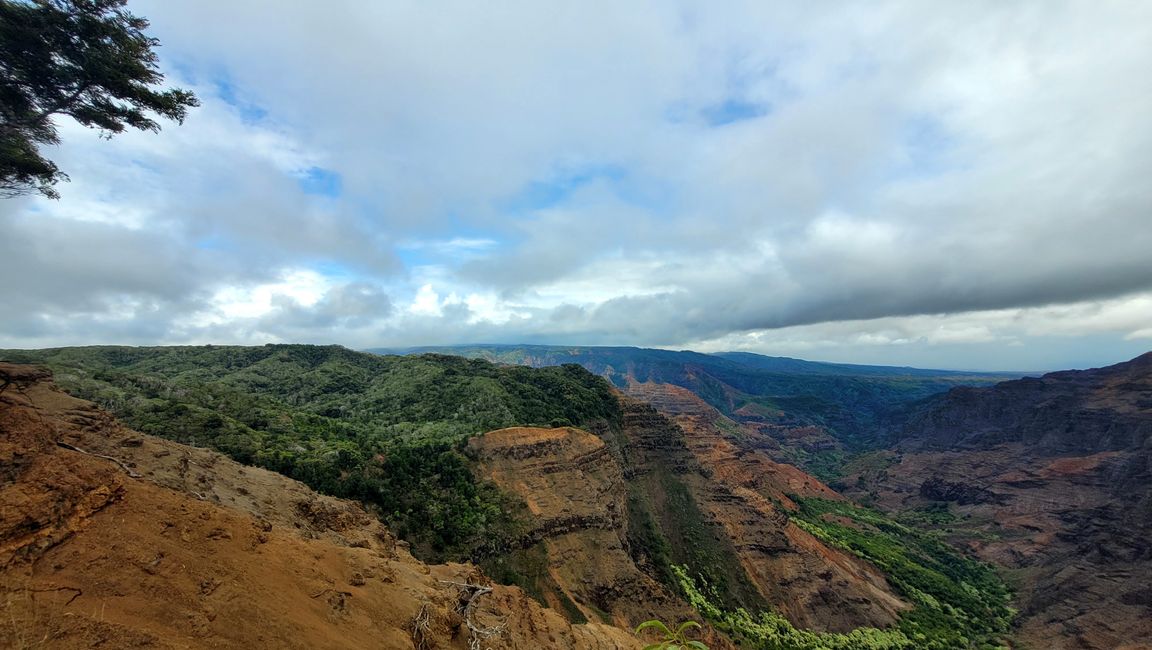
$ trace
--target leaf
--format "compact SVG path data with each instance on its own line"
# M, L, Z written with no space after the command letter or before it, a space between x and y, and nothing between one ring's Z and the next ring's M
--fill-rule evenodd
M670 636L672 634L670 629L661 621L657 620L650 620L642 623L635 630L636 634L640 634L644 630L653 628L658 630L666 636Z
M701 624L693 620L686 620L680 624L675 633L676 637L681 638L686 630L690 627L700 628Z
M685 645L686 647L695 649L696 650L709 650L708 646L699 641L691 640L693 641L687 641Z

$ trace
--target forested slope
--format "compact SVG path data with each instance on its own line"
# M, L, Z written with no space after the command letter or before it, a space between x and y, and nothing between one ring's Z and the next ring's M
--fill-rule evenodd
M500 367L486 361L438 355L387 357L351 351L338 346L271 345L260 347L93 347L0 352L6 361L43 363L55 370L57 383L70 392L107 408L133 428L176 441L219 449L240 461L284 473L325 493L358 499L379 508L386 521L429 559L464 557L488 540L515 533L514 504L506 503L494 487L474 477L462 452L464 439L476 433L514 425L584 424L620 417L608 383L575 365L542 369Z

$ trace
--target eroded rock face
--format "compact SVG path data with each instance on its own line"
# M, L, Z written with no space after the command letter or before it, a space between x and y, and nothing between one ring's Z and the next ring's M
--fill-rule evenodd
M0 370L17 379L0 397L0 647L108 648L468 648L469 635L461 615L461 592L450 583L487 584L487 578L471 565L427 565L413 559L381 524L355 504L318 495L284 476L237 464L217 454L149 437L123 428L103 411L55 390L43 372L0 364ZM627 631L598 623L574 625L514 587L495 586L475 604L474 623L481 627L504 622L505 629L487 642L495 647L535 650L540 648L595 649L639 648L642 644Z
M676 618L689 614L688 607L656 580L661 561L648 555L654 536L663 536L667 562L697 566L732 605L760 609L772 606L803 628L839 631L892 624L905 604L893 594L882 574L872 566L826 545L791 523L784 509L791 504L788 494L840 499L839 494L794 467L775 463L764 454L737 450L715 426L716 411L682 388L649 386L642 396L680 414L673 420L643 401L621 396L624 420L619 430L603 426L598 435L577 429L507 429L490 432L469 442L485 471L499 486L524 498L534 519L532 541L540 538L548 564L547 587L574 604L588 618L605 615L614 622L631 625L651 617Z
M1039 455L1081 454L1143 448L1152 435L1152 352L1131 361L1100 369L1051 373L1041 377L1007 381L988 388L956 388L934 400L911 419L900 436L904 449L985 449L1000 444L1020 443Z
M603 440L586 430L567 428L510 428L490 432L470 440L470 446L479 458L484 472L503 489L524 499L532 518L531 527L520 545L525 548L540 544L547 559L547 576L538 586L548 592L549 600L570 602L588 620L597 620L608 614L610 619L629 628L649 618L688 617L690 609L665 587L635 566L628 549L627 494L622 469Z
M1052 373L1043 377L1006 382L987 389L957 388L936 400L911 420L886 470L859 479L886 510L909 510L947 501L958 519L949 525L954 542L968 546L984 559L1009 569L1019 584L1020 637L1031 646L1049 648L1147 648L1152 637L1152 612L1145 600L1145 586L1152 583L1152 359L1148 353L1132 361L1101 369ZM847 477L846 484L855 485L857 477Z
M908 605L896 596L881 572L868 563L821 542L790 522L786 510L795 506L788 495L834 499L844 498L815 478L790 465L775 462L763 451L737 448L719 427L722 415L690 391L670 384L632 384L627 392L660 408L660 412L643 402L625 399L626 415L634 418L624 427L629 440L628 454L638 481L647 482L652 492L658 491L663 471L678 474L702 513L730 550L753 593L750 600L763 602L788 617L798 627L828 631L846 631L862 626L888 627ZM740 584L740 576L731 576L729 590Z
M1007 501L1006 497L979 485L963 481L950 481L938 476L932 476L920 484L919 495L930 501L953 502L962 505L989 503L1003 504Z

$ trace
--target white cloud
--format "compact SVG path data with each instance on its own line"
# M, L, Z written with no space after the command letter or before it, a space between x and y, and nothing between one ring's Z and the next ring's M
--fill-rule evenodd
M333 284L317 272L306 269L294 269L282 272L277 281L248 286L226 286L217 290L210 300L206 312L192 319L195 326L225 324L234 320L255 318L266 315L274 309L278 301L288 300L305 307L314 306Z
M430 316L441 316L443 303L441 301L440 295L434 290L432 284L424 284L418 290L412 302L408 307L408 311L414 314Z
M0 341L69 343L336 337L349 345L519 339L790 350L865 356L875 351L975 365L994 345L1057 350L1056 339L1127 350L1146 340L1152 272L1152 187L1145 180L1152 161L1152 89L1140 82L1152 53L1152 5L1140 3L817 3L578 3L563 8L531 3L304 3L134 0L133 10L150 18L174 81L194 85L205 105L160 134L128 133L107 142L67 124L56 157L73 178L59 203L22 199L0 205L1 249L35 278L28 288L0 290L14 310L0 320ZM310 193L303 181L314 167L340 179L334 197ZM381 310L334 323L332 310ZM94 319L115 320L121 328L87 328Z

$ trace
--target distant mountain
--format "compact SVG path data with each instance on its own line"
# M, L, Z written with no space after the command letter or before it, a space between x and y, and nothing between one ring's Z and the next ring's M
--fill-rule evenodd
M1002 372L979 372L933 369L925 369L902 366L886 366L817 362L785 357L769 356L746 352L722 352L711 355L740 363L744 365L766 371L795 374L814 374L829 375L898 377L902 376L923 377L970 377L974 376L1012 378L1020 376L1020 373Z
M990 388L958 388L929 401L911 418L902 435L906 443L936 448L986 448L1005 443L1022 443L1034 452L1047 454L1080 453L1140 449L1152 438L1152 356L1152 351L1130 361L1099 369L1065 371L1000 383Z
M627 346L572 346L497 344L474 344L450 346L423 346L403 348L372 348L364 351L373 353L403 355L433 353L456 355L518 365L555 365L566 362L592 362L596 359L625 359L646 364L689 363L728 365L716 360L722 360L752 369L781 374L805 374L851 376L905 377L955 377L996 379L1000 380L1018 377L1024 373L969 371L913 368L905 366L887 366L818 362L786 357L770 356L747 352L724 352L708 354L687 350L678 351Z

